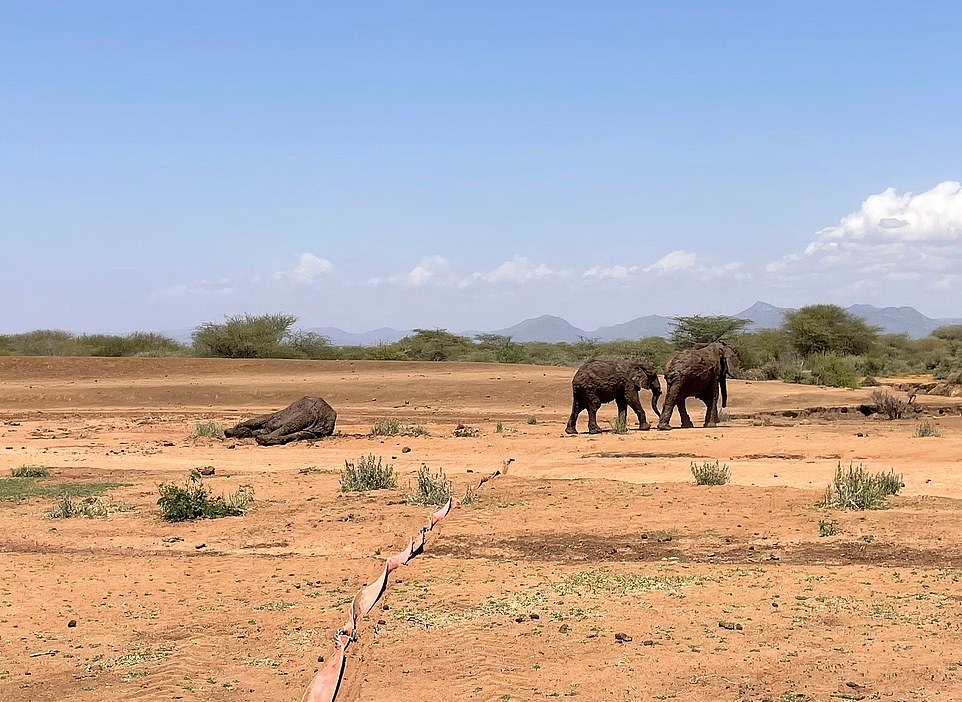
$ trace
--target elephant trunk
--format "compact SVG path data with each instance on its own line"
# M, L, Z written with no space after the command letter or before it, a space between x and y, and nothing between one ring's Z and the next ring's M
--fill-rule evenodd
M727 407L728 396L727 389L727 385L728 365L726 359L723 357L721 361L721 366L719 378L719 382L721 397L721 404L723 408Z

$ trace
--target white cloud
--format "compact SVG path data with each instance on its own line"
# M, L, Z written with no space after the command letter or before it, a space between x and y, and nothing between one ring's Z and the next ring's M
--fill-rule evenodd
M450 262L445 258L439 255L423 258L418 265L407 274L405 281L411 285L418 286L433 282L443 281L450 277Z
M520 283L535 280L541 280L557 272L543 264L534 265L524 257L516 256L513 260L506 261L488 273L480 275L480 279L486 282L494 284L509 283Z
M829 276L828 285L851 285L855 279L868 277L872 281L908 281L927 280L930 287L949 289L962 271L962 183L946 180L926 192L898 194L893 187L868 197L858 210L843 217L837 225L817 232L802 253L791 253L767 264L765 271L778 277L816 279Z
M586 278L613 279L624 279L638 271L639 267L634 265L630 266L615 265L610 267L602 267L596 265L586 270L581 277Z
M298 263L290 273L291 278L299 283L308 284L312 283L317 279L329 273L333 270L333 265L329 260L318 257L310 253L301 253L298 259Z
M661 275L694 268L698 257L694 252L682 250L676 250L667 254L657 261L643 269L644 272L654 272Z

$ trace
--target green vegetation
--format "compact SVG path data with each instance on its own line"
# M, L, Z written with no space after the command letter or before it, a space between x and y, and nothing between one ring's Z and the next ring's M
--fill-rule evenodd
M871 396L871 401L876 407L878 412L886 416L889 420L901 419L904 415L908 407L907 403L886 390L878 389L872 391Z
M432 472L426 465L422 465L407 497L408 503L420 505L441 505L446 503L453 493L453 489L451 481L447 479L442 469L438 469L436 473Z
M899 493L904 484L901 474L895 474L893 470L887 472L869 473L862 464L855 466L851 464L844 470L839 462L832 484L828 486L821 506L846 510L871 510L886 508L886 498Z
M192 471L183 487L171 484L163 484L159 486L160 496L157 503L160 508L162 518L166 521L177 522L202 518L215 518L244 515L253 501L253 489L249 486L241 486L236 492L223 496L214 496L209 493L199 473Z
M677 348L724 338L738 351L746 378L857 388L861 377L866 385L875 385L875 377L911 373L928 373L951 383L962 383L962 325L943 326L924 339L909 339L906 335L882 334L862 319L835 305L812 305L787 314L782 328L747 332L748 321L732 317L694 315L673 318L669 339L658 337L606 342L584 337L573 343L518 342L505 335L479 334L471 338L440 329L417 329L403 340L371 346L334 346L323 335L294 329L296 316L281 314L228 316L224 322L203 324L196 329L190 346L161 335L141 332L124 336L100 335L75 335L59 330L39 330L22 334L0 335L0 355L153 356L189 355L209 357L375 360L465 361L575 366L589 358L610 359L646 359L660 369Z
M628 434L628 426L627 415L623 417L617 414L613 420L608 420L613 434Z
M393 418L387 419L379 419L375 421L370 432L370 436L425 436L429 433L420 425L401 422L399 419Z
M721 464L717 459L714 463L706 462L700 465L693 462L691 465L691 471L697 485L724 485L729 483L730 479L730 472L727 464Z
M110 490L124 486L120 483L112 482L53 483L34 478L24 478L12 477L0 479L0 500L19 500L34 497L47 497L63 495L80 498L101 495Z
M125 505L107 502L98 497L87 497L76 499L67 494L61 494L54 509L47 516L52 519L64 519L76 517L93 518L105 517L114 513L130 511L132 507Z
M340 491L345 492L359 492L382 489L397 488L397 482L393 464L382 464L382 457L372 455L362 456L356 463L345 460L345 466L341 473Z
M941 436L937 426L928 421L923 421L917 425L916 429L915 436L919 438L932 437L937 437Z
M820 520L819 523L819 537L828 537L837 535L842 533L842 530L837 521L833 520L832 521Z
M194 436L221 439L225 438L224 430L219 424L213 421L208 421L201 423L197 423L194 432Z
M45 478L49 476L49 470L47 467L39 465L22 465L18 467L11 469L11 477L18 478Z

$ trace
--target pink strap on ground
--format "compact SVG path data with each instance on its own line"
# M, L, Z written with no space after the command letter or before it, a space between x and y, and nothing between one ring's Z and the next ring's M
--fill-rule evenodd
M447 517L455 507L459 507L461 503L449 498L447 503L430 515L428 525L421 528L416 536L411 538L407 548L386 560L380 576L357 592L352 601L348 613L349 617L344 626L335 637L335 650L325 666L316 675L302 698L302 702L334 702L342 680L346 663L347 650L357 635L357 621L370 613L386 589L389 574L423 552L427 533ZM507 467L514 459L508 459L504 464L503 469L481 477L478 488L486 482L507 472Z

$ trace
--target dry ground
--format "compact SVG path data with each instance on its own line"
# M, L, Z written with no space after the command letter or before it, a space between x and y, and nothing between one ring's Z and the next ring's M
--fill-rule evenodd
M485 486L474 503L454 513L431 539L425 554L399 570L349 658L344 700L534 700L573 697L584 700L962 700L962 428L958 399L921 398L941 437L916 438L917 417L896 422L864 417L852 410L869 392L732 381L730 424L715 429L565 437L572 369L472 364L114 359L0 359L0 475L23 464L45 465L52 475L35 484L115 482L105 499L134 508L103 519L49 520L54 496L0 500L0 700L299 700L357 588L377 575L381 556L400 549L425 518L427 509L403 503L407 482L420 466L443 467L458 489L512 457L509 475ZM198 421L230 422L285 405L303 394L321 394L339 411L338 436L321 442L273 448L191 436ZM244 517L182 524L161 522L156 504L158 483L182 480L199 465L216 466L208 483L217 493L252 484L256 509ZM888 510L862 513L828 511L815 506L839 461L905 473L905 489ZM378 453L398 467L401 489L354 496L337 493L342 462ZM373 419L390 416L423 424L431 436L399 439L367 437ZM731 486L694 487L689 465L717 458L731 467ZM452 436L458 421L482 430L476 439ZM819 537L821 521L838 521L841 535Z

